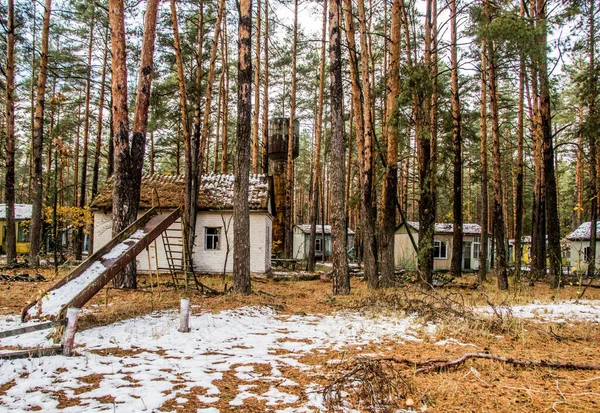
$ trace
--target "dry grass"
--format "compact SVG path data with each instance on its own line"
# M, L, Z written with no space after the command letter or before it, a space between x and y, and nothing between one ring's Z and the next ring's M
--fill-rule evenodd
M598 364L600 359L600 327L591 323L535 323L510 317L484 319L472 315L471 309L480 305L509 306L537 301L545 302L576 299L581 291L577 286L567 286L559 290L550 289L547 284L513 286L507 291L499 291L493 281L473 290L457 285L430 292L413 285L373 292L360 279L352 279L352 294L346 297L332 296L330 283L321 281L274 281L261 278L253 278L254 294L247 296L235 295L202 296L192 291L177 291L167 286L170 276L161 276L158 286L151 287L149 278L143 274L139 278L139 290L129 291L106 288L87 304L89 311L82 316L80 327L84 329L164 309L177 309L181 297L190 297L193 312L207 311L214 312L251 305L268 305L282 314L317 313L328 314L343 310L360 311L365 313L397 315L406 312L416 313L425 321L434 319L439 327L433 336L423 336L425 341L401 343L391 341L347 348L342 352L331 350L304 355L299 360L314 369L282 369L283 376L300 384L281 390L299 396L297 407L307 402L306 390L311 382L324 388L361 362L363 367L336 384L331 394L332 407L343 400L364 411L374 411L374 402L379 403L379 410L407 408L407 402L417 409L426 404L429 412L600 412L600 374L591 372L516 367L489 360L471 360L459 368L439 373L415 374L402 367L386 365L364 358L365 354L422 361L429 358L454 359L469 351L485 351L514 358ZM0 314L18 314L29 299L55 282L52 269L38 271L51 281L42 283L0 282ZM225 411L232 410L254 412L275 410L256 398L246 399L242 408L234 408L228 404L239 393L238 386L247 383L236 377L233 365L215 385L221 390L221 400L211 405ZM162 410L188 411L210 406L200 402L196 396L205 394L206 389L194 387L177 393L189 400L184 406L166 402ZM253 365L257 377L252 392L259 394L273 384L262 377L270 374L270 366ZM201 282L220 291L231 285L230 277L202 276ZM78 399L68 401L59 393L51 395L65 406L79 403ZM600 289L588 289L584 299L600 299ZM472 285L475 277L465 275L458 284ZM126 356L118 349L105 349L109 354ZM10 382L0 388L0 395L14 384ZM392 404L384 395L394 395ZM435 344L446 339L446 345ZM94 379L88 385L94 387Z

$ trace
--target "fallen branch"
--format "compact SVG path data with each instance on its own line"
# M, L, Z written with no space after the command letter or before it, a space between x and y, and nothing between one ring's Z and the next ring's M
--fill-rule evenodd
M467 353L455 360L439 359L431 359L420 362L416 362L404 359L389 358L381 359L383 361L392 361L399 364L403 364L416 367L415 373L424 373L432 371L439 371L460 366L470 359L489 359L518 366L531 367L544 367L561 369L580 370L600 370L600 365L596 365L566 362L557 362L542 360L537 361L533 360L516 359L485 353Z

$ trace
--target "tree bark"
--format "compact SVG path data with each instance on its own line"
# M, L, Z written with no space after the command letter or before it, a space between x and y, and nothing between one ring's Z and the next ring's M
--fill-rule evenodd
M319 76L319 86L315 127L314 164L312 170L310 210L310 227L309 250L307 270L311 272L315 270L316 227L318 217L319 193L319 180L321 172L320 158L321 152L322 126L323 114L325 70L325 55L327 28L327 23L328 1L323 0L323 16ZM339 18L339 7L336 13L338 14L332 18L337 18L337 28L336 35L340 35ZM330 47L336 47L335 44Z
M89 131L90 119L91 87L92 65L92 53L94 37L95 19L95 3L92 3L92 14L90 22L88 48L88 59L87 64L85 102L83 148L82 156L81 175L79 197L78 205L81 209L86 205L87 197L87 176L88 154ZM75 256L75 260L81 260L85 233L82 225L78 230L74 244Z
M451 274L456 277L461 276L462 272L463 223L462 204L462 148L461 125L461 112L459 94L458 63L457 44L457 9L456 0L449 0L451 43L451 83L452 105L452 136L454 153L453 174L453 189L454 193L453 204L453 238L451 268Z
M216 63L219 39L220 35L221 25L225 11L226 4L225 0L220 0L212 46L209 64L204 110L204 114L200 144L199 159L198 163L201 169L204 162L204 156L208 157L207 149L210 116L211 114L212 98L214 86L214 80ZM200 175L202 175L202 171L200 169Z
M221 169L221 173L224 174L228 173L228 129L229 89L229 70L227 30L227 19L223 19L223 28L222 32L223 36L222 42L223 46L223 58L224 62L223 65L225 71L224 108L222 129L222 146Z
M184 66L181 48L177 10L175 0L170 0L170 6L177 71L181 121L185 152L185 179L186 183L184 225L184 234L186 245L186 256L190 257L190 252L194 250L198 189L200 172L202 167L201 146L198 142L198 135L193 136L187 108L187 90L185 82ZM204 110L210 112L209 107ZM202 28L200 25L199 29L201 32ZM201 66L196 70L201 70ZM199 83L197 86L200 89Z
M286 170L286 196L284 224L284 255L291 259L293 252L293 216L294 192L294 159L293 155L294 143L294 127L296 112L297 66L298 11L298 0L294 0L294 23L293 30L291 87L290 96L290 110L288 134L288 148Z
M29 260L32 265L37 265L39 262L39 254L42 241L42 215L43 193L43 167L44 119L45 93L47 79L48 63L48 45L50 20L52 0L45 0L45 10L42 24L41 45L41 51L37 82L35 118L34 123L35 134L34 134L32 156L33 167L32 192L32 217L30 227L30 245Z
M515 282L520 283L521 279L522 251L522 235L523 213L523 203L524 167L523 163L524 151L524 99L525 69L525 59L522 54L519 58L519 89L517 121L517 154L516 193L514 194L515 202L515 242L514 246L515 278ZM521 0L520 17L524 18L525 8L524 0Z
M589 161L590 165L590 187L591 209L591 225L590 248L590 258L588 262L587 276L591 279L596 276L597 227L597 223L599 211L598 192L598 182L600 167L600 159L598 159L596 146L598 143L597 133L589 133L590 145ZM592 119L596 119L597 115L595 102L597 97L597 76L595 66L595 40L594 0L590 0L589 43L589 70L588 77L589 81L588 110L588 117Z
M505 229L502 202L502 184L500 142L498 103L496 64L494 45L492 41L487 42L488 54L488 69L490 89L490 105L492 124L492 137L493 141L492 158L492 169L494 193L493 207L494 231L496 251L498 289L503 290L508 289L508 280Z
M100 87L100 94L98 104L98 116L94 160L92 184L91 191L91 199L94 199L98 192L99 171L102 141L103 123L103 118L105 98L105 88L108 57L108 50L109 46L108 41L108 36L109 30L107 26L105 38L105 46L103 58L103 64Z
M363 236L364 272L369 288L379 288L379 282L375 228L375 210L373 204L373 173L374 163L373 150L374 132L372 114L372 94L371 87L367 35L367 26L364 0L358 0L359 30L360 34L361 54L360 52L362 85L364 108L362 112L364 129L364 155L361 174L362 185L361 190L361 206L363 219L362 232Z
M239 5L238 50L238 106L236 158L234 188L234 209L233 213L235 242L234 247L233 290L238 293L247 294L251 293L250 272L250 248L248 192L250 165L251 124L252 118L252 74L251 47L252 25L252 0L240 0Z
M540 81L540 116L542 132L543 145L544 179L546 187L546 213L548 241L548 249L550 265L550 283L553 288L559 287L561 283L562 273L560 238L560 225L558 213L558 204L556 184L553 136L551 124L550 87L548 76L547 51L547 35L546 0L537 0L537 14L538 22L541 26L538 41L540 49L539 73Z
M479 261L479 268L476 281L480 284L486 281L488 268L488 230L489 226L488 205L488 175L487 146L487 59L486 54L487 45L485 40L482 40L481 51L481 92L480 115L480 137L481 181L481 236L480 241L481 243Z
M421 282L425 285L431 285L433 278L435 212L434 178L433 155L435 150L432 146L433 127L432 123L433 91L431 96L425 96L425 92L421 91L418 98L415 98L415 106L418 113L416 118L421 120L416 124L419 128L418 139L419 179L420 186L419 209L419 243L418 266ZM433 71L432 67L433 23L433 12L435 0L428 0L426 9L425 22L425 70L429 73ZM429 137L426 128L427 123L431 130Z
M264 0L265 8L265 18L264 16L265 23L264 46L264 76L263 97L262 142L262 173L266 175L269 169L268 150L268 132L269 112L268 114L269 106L269 0Z
M343 101L341 55L341 39L340 20L341 0L333 0L329 12L330 27L329 31L330 83L331 105L331 121L332 135L330 141L331 182L332 201L331 210L332 227L333 295L346 295L350 293L350 281L348 271L346 251L347 239L347 229L345 211L345 155L343 128Z
M399 115L398 100L400 89L400 63L401 11L400 0L394 0L392 4L391 19L390 47L388 82L386 125L387 129L387 169L383 194L384 204L382 224L381 249L381 283L385 286L391 286L394 280L394 237L396 226L396 209L398 185L398 148L399 130L398 119Z
M132 136L130 140L128 114L127 79L124 15L124 4L118 0L109 0L109 18L111 30L112 56L112 106L114 137L114 181L112 214L113 224L112 229L113 237L136 220L140 195L142 170L145 148L145 143L153 68L154 41L156 34L156 21L159 0L148 0L146 9L141 54L141 59ZM115 286L123 288L137 288L136 277L135 260L114 279Z
M10 265L16 262L16 233L14 209L15 199L15 106L14 98L15 80L15 60L14 56L15 40L15 21L14 0L8 0L7 27L6 41L7 45L5 75L6 73L6 155L5 164L6 168L5 181L6 223L5 229L6 235L6 264Z
M254 174L259 174L259 129L260 107L260 82L261 34L261 0L257 0L256 13L256 25L257 29L256 38L256 62L254 68L254 104L252 146L252 169Z

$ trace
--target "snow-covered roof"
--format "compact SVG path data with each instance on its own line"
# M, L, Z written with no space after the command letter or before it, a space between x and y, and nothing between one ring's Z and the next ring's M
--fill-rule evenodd
M154 206L165 208L176 208L184 204L186 186L184 175L171 175L145 174L142 178L139 208L145 209ZM219 209L233 209L234 179L234 174L208 174L202 176L199 185L198 210ZM249 188L248 201L250 210L257 210L268 209L269 187L266 174L251 174L249 180ZM109 179L92 203L92 208L104 209L108 210L112 209L112 198L113 180Z
M32 215L32 204L15 204L14 206L15 216L15 220L20 220L31 219ZM6 204L0 204L0 220L6 220Z
M299 224L295 226L300 229L303 233L308 234L310 234L310 230L311 226L310 224ZM331 225L326 225L324 226L325 230L325 234L331 234ZM316 225L316 233L318 234L322 234L322 226L320 225ZM349 227L347 230L348 234L352 235L356 233L351 229Z
M591 222L583 222L577 229L567 236L567 240L590 240L591 236ZM600 240L600 221L596 221L596 231L598 240Z
M453 224L449 223L435 223L435 233L442 234L446 233L450 234L454 232L453 228ZM463 223L463 234L481 234L481 228L479 224L469 223ZM408 224L413 228L418 231L419 229L419 222L413 221L409 221Z

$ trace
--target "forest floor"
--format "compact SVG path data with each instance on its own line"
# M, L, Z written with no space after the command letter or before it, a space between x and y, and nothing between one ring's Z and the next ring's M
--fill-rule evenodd
M543 283L497 291L494 278L473 290L474 278L471 274L444 288L428 292L412 285L372 292L361 279L352 278L352 293L346 297L332 296L329 281L277 281L253 277L254 294L205 296L169 288L166 276L151 288L148 276L139 276L139 290L129 291L106 288L83 308L73 357L56 356L0 362L0 411L81 411L276 412L348 411L509 412L600 412L600 372L550 367L524 367L486 359L472 359L452 368L421 373L401 360L456 359L467 353L476 352L527 360L600 365L600 288L589 288L581 301L576 302L582 288L570 285L555 291ZM0 331L20 326L19 313L29 299L54 282L53 270L39 270L48 282L0 282ZM0 352L52 344L41 332L0 340ZM191 333L178 333L178 304L182 296L192 299ZM231 279L207 275L201 281L221 291Z

